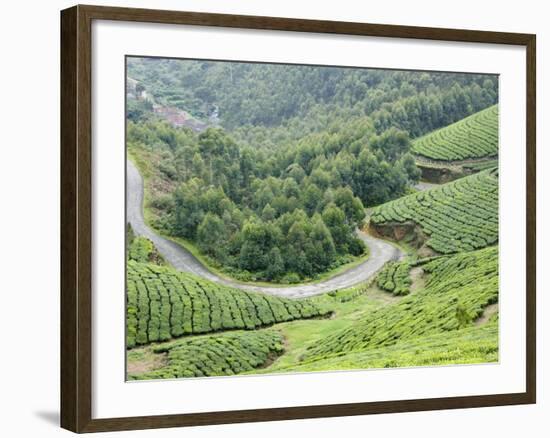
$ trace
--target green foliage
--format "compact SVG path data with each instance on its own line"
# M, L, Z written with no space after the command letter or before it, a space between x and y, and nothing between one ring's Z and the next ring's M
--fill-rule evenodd
M129 235L127 282L127 345L130 355L146 352L156 358L154 370L129 378L144 379L231 375L251 372L296 371L490 362L498 359L498 329L496 315L480 326L479 317L498 297L498 196L498 175L492 159L498 152L498 77L486 75L392 71L306 66L128 58L128 80L127 137L129 153L146 178L146 206L156 229L192 242L211 263L242 279L300 283L365 253L365 244L354 234L365 219L365 207L375 206L370 219L373 226L411 225L434 251L447 255L421 260L425 284L410 295L412 261L386 264L375 280L378 286L395 297L364 284L311 299L293 300L246 292L151 264L154 248L148 240ZM426 161L468 160L463 169L480 173L428 191L407 195L421 176L413 154ZM197 131L177 126L168 115L198 118ZM283 336L278 331L259 329L275 324L286 336L290 350L272 365L271 360L283 353ZM336 317L321 320L331 309Z
M365 246L355 235L355 228L361 226L365 215L363 203L354 193L353 186L369 199L385 200L393 192L403 191L408 183L407 171L398 165L391 167L380 152L380 158L366 149L357 157L346 152L339 153L334 162L327 160L325 150L329 145L319 147L308 141L296 149L283 150L271 162L269 172L263 167L266 160L259 151L242 150L224 133L219 130L209 129L194 139L183 130L155 124L151 121L129 129L129 140L134 154L138 154L141 142L162 144L162 156L174 156L174 160L162 157L157 163L169 162L154 172L155 180L150 185L157 187L178 182L172 193L152 197L149 205L163 212L153 224L168 234L190 240L218 266L222 266L236 273L240 279L246 274L258 280L281 281L287 272L297 274L301 279L309 278L338 265L349 256L360 256L365 253ZM274 248L278 249L284 269L268 269L267 255ZM329 207L339 209L343 214L338 223L324 223L326 215L317 216ZM307 244L301 239L295 240L288 235L294 225L293 232L312 240ZM176 178L164 168L176 169ZM377 172L376 180L372 180L368 172ZM371 167L363 165L364 160L369 161ZM324 249L322 256L318 254L319 247ZM155 166L155 161L150 159L149 164ZM179 149L179 140L185 144Z
M378 287L395 295L406 295L410 293L410 286L413 284L409 274L412 266L409 262L403 261L405 262L391 262L387 263L377 276L377 283Z
M365 252L364 244L353 235L364 219L363 206L378 205L406 194L410 186L418 181L420 173L410 152L411 139L496 103L497 82L495 77L475 75L259 64L129 58L128 75L157 105L180 108L202 118L215 115L225 130L210 128L197 135L185 128L174 128L154 117L128 122L128 145L134 150L163 150L155 174L160 181L151 182L150 187L167 187L172 199L151 195L150 206L162 212L153 224L168 234L191 240L218 267L222 266L239 277L280 282L288 273L308 280L353 256L359 256ZM316 250L303 244L301 236L309 237L316 216L333 203L346 214L338 225L326 224L336 251L331 251L328 236L323 237L325 247L330 249L325 257L314 256ZM269 242L247 241L254 233L245 233L244 226L251 223L271 224ZM267 269L267 254L275 247L280 254L284 269ZM287 239L291 226L300 239L296 243ZM254 256L260 249L264 253L256 261ZM215 232L206 233L206 224Z
M161 344L153 349L155 354L167 354L167 364L155 370L141 374L129 375L129 380L140 380L193 377L221 376L239 374L251 371L266 364L270 360L283 352L283 338L280 333L269 330L261 330L253 332L238 332L215 335L186 338L167 344Z
M130 260L127 265L127 348L154 342L160 342L186 335L199 334L232 329L243 329L252 330L279 322L323 316L328 311L320 309L311 299L293 300L253 293L223 286L189 274L179 272L170 268L140 263Z
M416 162L414 158L411 153L406 153L401 157L397 163L401 168L408 176L409 181L413 184L418 183L422 173L418 166L417 168Z
M473 158L493 157L498 154L498 105L493 106L463 119L453 124L426 135L416 140L413 144L412 151L417 154L430 159L439 160L463 160Z
M349 288L341 290L334 290L328 293L327 295L341 303L346 303L352 301L365 294L371 284L369 283L363 284Z
M127 223L126 228L126 248L128 252L129 248L135 237L135 234L131 225L129 224L131 223Z
M204 186L204 181L196 177L182 183L174 193L174 208L168 227L168 231L196 242L202 251L216 260L220 265L237 268L254 273L256 278L268 280L280 279L288 272L295 272L302 278L309 277L325 270L336 263L340 256L348 254L359 256L365 252L365 246L355 237L354 229L361 224L365 215L362 203L349 187L327 188L323 193L315 183L307 184L308 178L300 185L291 177L279 178L269 177L263 180L252 178L249 193L231 199L222 187ZM269 269L268 253L276 247L284 265L282 270ZM329 205L342 213L338 225L334 221L329 225L323 221L327 215L319 216ZM316 176L321 181L323 172L319 171Z
M158 251L151 240L142 236L134 236L130 226L128 224L127 240L128 238L128 259L131 260L142 263L151 263L159 265L164 265L165 263L164 259Z
M128 58L128 76L138 81L161 104L182 109L204 120L216 112L225 129L239 129L239 136L250 145L270 147L283 141L292 141L310 132L317 132L351 119L370 117L379 134L392 127L407 131L413 138L451 123L497 102L498 82L497 76L432 72L390 71L363 68L359 69L332 67L283 65L163 59Z
M397 159L410 150L410 142L408 133L392 127L381 134L372 138L370 145L373 151L380 151L386 158L390 162L394 163Z
M403 223L411 221L421 226L424 233L429 237L426 244L438 253L447 254L459 251L469 251L496 244L498 240L498 172L494 170L487 170L452 182L439 187L409 195L394 201L382 205L374 209L370 221L376 226L395 223Z
M218 216L212 213L208 212L204 217L197 229L197 240L204 253L213 256L223 257L223 252L224 248L223 243L227 233L223 220Z
M166 60L130 59L128 71L158 104L175 106L199 114L219 113L222 129L209 128L198 134L186 128L173 127L155 117L128 123L128 144L135 155L152 151L162 151L150 159L155 179L148 184L153 192L159 187L166 187L166 196L152 193L148 205L160 213L152 224L166 234L191 240L215 267L241 279L281 281L289 274L303 280L316 278L323 272L365 252L364 244L355 236L355 229L362 226L365 207L381 204L409 193L410 186L419 180L420 172L410 151L412 138L495 103L496 81L489 76L363 70ZM305 244L315 226L319 231L318 213L331 236L324 232L314 234L324 242ZM262 147L263 140L251 142L239 129L247 127L258 136L269 139L269 148ZM283 269L268 269L267 255L276 248L273 254L282 259ZM272 126L287 123L289 136L271 135ZM220 84L227 81L227 70L230 66L236 84L219 89ZM351 104L348 87L362 89L361 97ZM261 243L247 227L252 223L268 240ZM339 221L334 211L324 214L327 207L334 205L345 213ZM304 116L313 123L315 129L304 129L298 118ZM297 106L278 100L294 88L291 99ZM256 100L262 96L261 113L251 113L249 108L260 109ZM315 247L329 249L321 257ZM326 89L327 77L336 85ZM297 240L288 239L291 228ZM327 122L325 109L333 119ZM216 81L204 87L215 76Z
M269 369L269 372L299 372L337 370L430 366L489 363L498 361L498 325L495 320L481 327L470 327L450 332L421 336L396 343L392 345L343 353L329 354L312 358L285 368Z
M321 358L339 353L343 354L360 350L365 350L393 345L399 342L407 342L418 337L453 331L472 325L472 321L482 315L484 307L498 301L498 247L491 247L482 250L437 258L423 266L424 271L430 274L425 288L405 297L396 303L377 310L350 327L333 334L310 347L306 356L306 360Z
M498 167L498 160L484 160L484 161L473 163L463 164L463 168L473 173L476 172L493 168Z
M152 106L151 101L145 100L127 99L127 116L128 120L132 120L133 122L137 122L146 119L150 114L152 110Z

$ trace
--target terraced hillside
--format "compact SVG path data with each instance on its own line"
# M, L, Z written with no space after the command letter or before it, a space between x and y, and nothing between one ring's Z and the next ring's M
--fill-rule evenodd
M498 240L498 170L491 169L457 180L439 187L409 195L379 206L373 210L370 220L370 228L380 234L397 240L412 239L419 245L424 243L430 248L440 254L449 254L461 251L470 251L496 244Z
M436 258L422 267L429 275L424 288L402 299L395 304L378 309L355 324L331 335L309 347L304 357L305 361L320 360L339 355L391 346L401 342L407 343L416 338L446 333L452 334L461 329L472 327L474 323L483 313L486 307L498 301L498 247L492 247L481 250Z
M447 161L455 161L491 157L498 155L498 105L494 105L457 122L419 138L413 142L412 151L418 156L432 160Z
M166 365L149 372L134 375L130 374L128 379L135 380L161 379L172 378L232 375L251 371L266 364L272 358L283 352L283 338L281 334L272 330L260 330L252 332L234 332L205 336L200 336L185 338L153 348L152 354L159 355L166 355Z
M130 260L127 264L127 348L154 342L165 341L185 335L205 333L231 329L245 329L250 330L280 322L323 316L323 311L310 300L295 300L279 298L262 294L247 292L217 284L193 275L179 272L167 267L135 262Z
M413 338L387 347L373 348L346 353L328 354L324 356L310 359L286 368L281 367L265 370L265 372L283 372L287 371L300 372L353 369L391 368L398 367L427 366L490 363L498 360L498 319L494 316L490 322L480 327L470 327L458 330Z

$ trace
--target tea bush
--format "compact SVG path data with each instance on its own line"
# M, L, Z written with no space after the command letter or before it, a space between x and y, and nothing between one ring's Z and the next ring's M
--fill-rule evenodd
M410 263L405 261L406 262L391 262L387 263L377 276L377 286L382 289L395 295L406 295L410 293L410 286L413 284L409 274L412 267Z
M141 263L130 260L127 266L127 348L154 342L160 342L185 335L206 333L231 329L245 329L250 330L281 322L322 316L328 312L320 309L311 299L294 300L245 291L221 285L190 274L178 272L170 268Z

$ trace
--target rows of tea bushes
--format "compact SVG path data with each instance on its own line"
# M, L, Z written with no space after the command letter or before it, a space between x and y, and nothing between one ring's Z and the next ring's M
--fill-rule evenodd
M463 164L463 168L468 171L472 173L473 173L493 168L498 167L498 160L484 160L482 161Z
M410 276L411 264L407 261L403 261L399 262L388 262L378 274L376 279L378 287L397 296L402 295L406 295L410 293L410 288L412 284L412 280Z
M395 200L377 207L373 210L370 221L374 228L398 223L413 222L421 226L423 232L429 237L425 244L440 254L449 254L460 251L471 251L495 244L498 240L498 171L493 169L481 172L426 191L418 192Z
M189 377L222 376L238 374L253 370L264 365L270 360L283 352L283 336L278 332L271 330L260 330L251 332L233 332L204 336L196 336L185 338L152 348L154 353L167 355L166 365L150 372L127 376L132 380L159 379Z
M288 371L297 372L360 369L424 366L489 363L498 361L498 318L493 318L482 326L469 327L458 330L413 338L393 345L357 351L353 351L343 355L341 353L329 354L304 361L291 367ZM282 372L287 371L284 366L269 369L269 372Z
M496 303L498 299L498 247L494 246L482 250L461 253L451 256L442 256L423 265L423 271L429 274L424 287L413 294L404 297L398 302L376 310L367 317L348 327L327 337L309 348L305 359L320 358L330 355L387 346L418 337L458 330L472 325L474 321L482 315L485 308L490 304Z
M251 293L218 284L193 275L176 271L171 268L136 262L129 260L127 266L127 348L154 342L165 341L185 335L200 334L231 329L245 329L250 330L280 322L321 316L327 311L319 309L311 299L295 300L287 299L256 293Z
M498 105L494 105L459 121L421 137L413 142L412 151L416 154L434 160L454 161L474 158L491 157L498 154Z

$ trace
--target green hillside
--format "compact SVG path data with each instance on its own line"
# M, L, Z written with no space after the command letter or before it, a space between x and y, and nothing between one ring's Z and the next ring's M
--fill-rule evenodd
M284 299L262 294L251 293L217 284L193 275L179 272L170 268L148 264L139 263L129 260L127 267L127 348L154 342L165 341L185 335L198 334L231 329L245 329L250 330L280 322L322 316L323 311L310 300L296 300Z
M424 272L430 273L424 288L404 298L395 304L374 311L367 317L360 320L355 324L334 334L311 346L305 356L305 360L319 359L329 356L394 345L400 342L408 342L418 337L456 331L462 328L470 327L475 320L480 317L487 306L498 301L498 246L477 251L438 258L423 266Z
M271 358L283 352L283 338L280 333L270 330L259 330L251 332L233 332L216 335L183 338L175 342L158 346L153 349L153 354L166 354L166 365L151 372L135 375L130 374L129 378L135 380L214 376L232 375L251 371L265 364Z
M280 138L299 138L307 132L324 130L336 119L337 124L346 119L369 116L382 131L392 126L407 130L413 138L446 125L495 103L498 99L498 77L488 75L370 69L366 68L357 69L328 66L298 66L278 64L225 62L128 57L127 62L127 73L134 83L138 82L159 103L184 110L205 121L216 111L221 125L230 130L239 129L254 137L253 145L276 144ZM259 127L274 127L276 131L254 130Z
M390 237L399 238L393 230L401 224L416 224L420 226L423 234L427 236L426 245L440 254L448 254L460 251L469 251L495 244L498 240L498 170L487 170L432 189L403 197L375 208L370 219L371 227L376 231Z
M213 376L254 373L270 373L332 370L493 362L498 360L498 310L495 306L498 300L498 246L450 256L442 256L420 264L423 274L423 286L406 296L393 297L370 286L315 297L315 302L333 310L335 315L329 319L302 319L277 324L273 328L250 331L236 331L184 337L161 344L128 350L129 363L155 364L148 369L129 373L129 379L148 379Z
M428 134L414 141L412 147L412 152L422 157L434 160L455 161L480 158L493 157L498 154L498 105L494 105L452 124Z
M393 293L395 295L406 295L410 292L410 288L412 281L410 277L411 263L407 261L401 262L391 262L387 263L377 276L377 283L378 287L385 291Z
M324 66L155 58L130 56L126 61L126 151L128 159L126 259L126 377L132 380L189 378L236 375L486 363L499 360L499 75ZM150 240L133 232L140 234L146 224ZM209 274L203 277L175 269Z
M355 351L344 354L340 353L331 354L307 360L289 367L274 367L263 371L268 373L289 371L296 372L304 372L334 370L384 368L445 365L490 363L498 360L498 321L495 317L492 321L481 327L471 327L459 330L414 338L387 347L373 348Z

